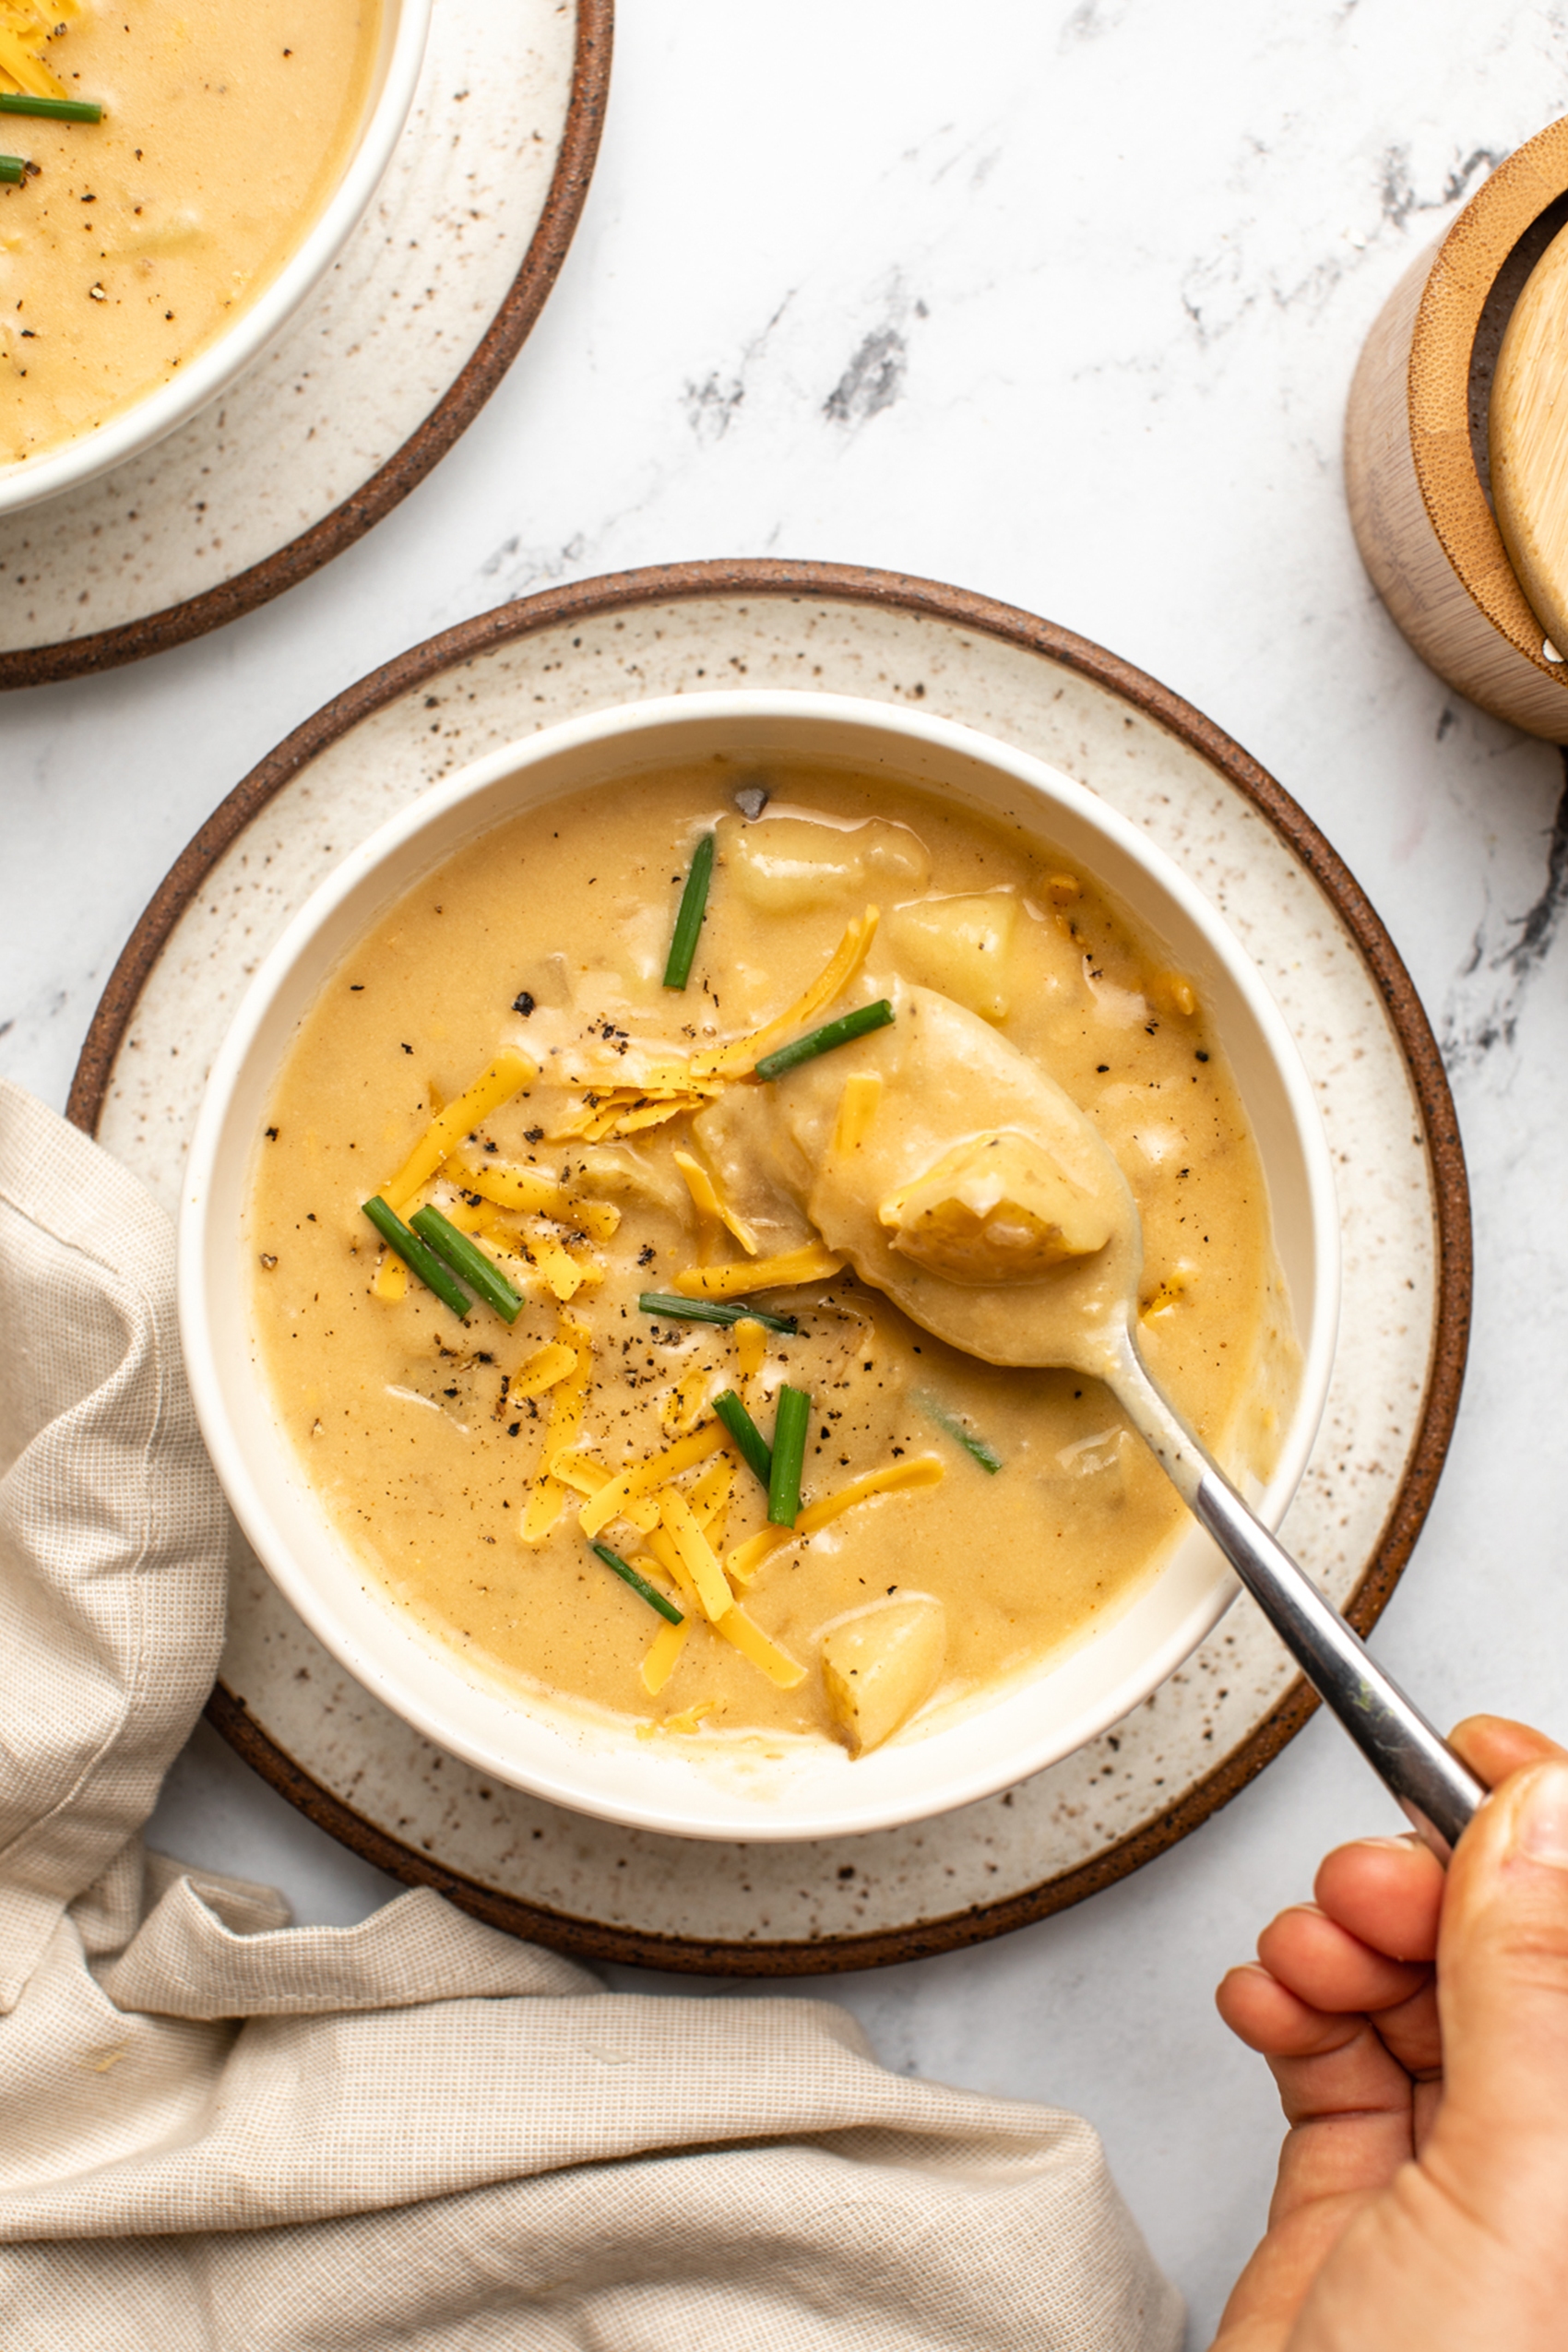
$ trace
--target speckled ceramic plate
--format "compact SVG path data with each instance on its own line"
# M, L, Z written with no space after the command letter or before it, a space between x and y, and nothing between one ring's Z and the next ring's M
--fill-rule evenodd
M1468 1202L1453 1108L1429 1026L1387 933L1327 843L1276 783L1196 711L1099 648L1032 616L937 585L832 566L752 563L650 570L549 593L468 623L374 673L299 730L235 790L178 862L125 949L89 1034L70 1109L172 1208L206 1072L250 972L296 906L354 843L432 781L497 744L588 708L738 679L907 700L1018 743L1081 779L1148 830L1222 909L1283 1005L1319 1094L1338 1177L1346 1264L1341 1334L1327 1411L1284 1535L1301 1560L1365 1632L1407 1562L1443 1466L1461 1381L1470 1300ZM213 1721L251 1764L313 1818L368 1859L517 1932L588 1955L707 1973L811 1973L900 1960L985 1938L1082 1898L1175 1842L1243 1786L1299 1728L1313 1703L1250 1602L1240 1602L1179 1673L1115 1730L1047 1772L979 1805L904 1829L793 1847L723 1846L660 1838L570 1814L481 1777L425 1742L344 1676L241 1547Z
M591 177L608 85L613 0L435 0L430 39L410 120L372 208L320 289L261 360L220 400L143 457L67 494L0 521L0 687L30 685L117 666L205 633L291 587L351 543L413 489L477 414L525 340L564 258Z

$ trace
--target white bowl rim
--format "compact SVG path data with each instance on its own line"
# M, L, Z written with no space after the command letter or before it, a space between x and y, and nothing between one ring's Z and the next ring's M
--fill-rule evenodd
M397 19L380 85L342 176L299 246L257 297L170 382L96 429L31 459L0 468L0 516L18 512L82 486L155 446L227 390L266 350L335 263L374 197L408 120L426 45L434 0L381 0Z
M332 1615L296 1562L255 1479L226 1407L201 1268L210 1238L207 1211L228 1107L254 1042L297 959L378 865L492 784L580 747L709 720L810 719L895 736L976 761L1030 789L1043 805L1063 804L1140 867L1199 929L1258 1026L1287 1099L1306 1172L1315 1277L1311 1329L1303 1336L1301 1393L1277 1467L1254 1508L1277 1528L1304 1472L1326 1400L1337 1333L1342 1252L1332 1159L1314 1095L1291 1032L1261 975L1219 912L1165 851L1088 787L1013 744L956 721L868 698L789 688L742 688L683 694L595 709L495 748L421 792L349 852L298 909L256 969L210 1069L188 1157L177 1239L179 1316L185 1366L199 1425L228 1500L264 1567L306 1625L356 1681L435 1745L481 1771L566 1809L673 1838L785 1844L873 1833L961 1809L1043 1771L1123 1720L1182 1665L1222 1617L1241 1589L1216 1552L1212 1586L1162 1642L1060 1734L974 1770L930 1801L837 1806L830 1818L800 1819L775 1806L714 1820L619 1792L611 1800L574 1786L567 1776L506 1756L425 1703L396 1668L369 1655ZM1056 1669L1052 1661L1019 1686L1035 1689ZM460 846L460 835L433 852L434 864ZM1089 1651L1099 1637L1091 1634L1063 1663ZM439 1646L428 1634L418 1645L430 1657ZM452 1651L454 1688L464 1686Z

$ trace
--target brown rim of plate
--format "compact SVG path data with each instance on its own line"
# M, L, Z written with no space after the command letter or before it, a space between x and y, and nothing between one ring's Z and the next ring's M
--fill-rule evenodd
M74 1078L67 1115L89 1134L95 1131L115 1058L144 985L173 928L217 861L277 791L323 750L373 714L457 664L548 628L648 604L708 597L833 600L914 614L969 629L1062 664L1117 695L1206 759L1263 814L1329 898L1355 941L1390 1014L1420 1108L1432 1170L1439 1244L1437 1327L1417 1440L1404 1479L1346 1614L1363 1635L1372 1630L1404 1569L1434 1496L1457 1414L1471 1313L1472 1256L1467 1178L1454 1103L1428 1017L1388 932L1342 860L1283 788L1218 727L1169 689L1092 642L1027 612L941 583L849 565L752 558L651 566L546 591L466 622L406 652L335 698L282 742L227 798L175 862L126 944L97 1008ZM434 1887L464 1909L510 1932L593 1960L725 1977L818 1975L901 1963L979 1942L1063 1909L1126 1876L1198 1827L1253 1780L1304 1724L1319 1702L1298 1680L1253 1734L1165 1812L1090 1861L1006 1899L903 1928L790 1942L696 1942L587 1920L489 1889L396 1840L313 1779L220 1682L208 1704L208 1717L246 1763L318 1826L395 1878Z
M560 149L546 202L521 267L476 350L428 417L380 469L331 512L281 548L220 586L156 613L77 639L0 652L0 691L39 685L111 670L169 649L238 619L305 579L355 542L410 493L467 430L501 382L528 338L564 264L587 198L603 125L612 55L614 0L578 0L571 92Z

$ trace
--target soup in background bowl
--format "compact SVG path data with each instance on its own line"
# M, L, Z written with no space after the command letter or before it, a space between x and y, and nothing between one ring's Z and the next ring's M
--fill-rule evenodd
M223 390L264 349L331 265L371 200L408 114L427 33L430 0L142 0L132 12L99 0L11 0L0 28L0 93L102 109L100 121L0 111L0 513L27 505L89 479L154 444Z
M1145 1223L1142 1345L1221 1457L1277 1522L1301 1471L1326 1392L1337 1297L1336 1219L1322 1127L1278 1011L1218 916L1158 851L1082 787L967 729L837 697L741 693L604 712L499 753L425 796L348 859L267 957L218 1061L193 1147L181 1238L182 1313L197 1411L240 1522L294 1607L359 1679L438 1743L556 1802L679 1835L797 1838L885 1825L973 1800L1064 1754L1136 1705L1209 1629L1235 1586L1096 1383L977 1362L931 1340L811 1232L808 1159L854 1146L844 1123L905 1099L916 1046L984 1097L990 1067L1043 1070L1095 1117L1133 1182ZM742 1438L781 1446L788 1392L806 1400L801 1516L791 1528ZM671 935L704 838L715 861L685 987L665 986ZM774 1078L778 1044L849 1014L852 1034ZM964 1268L975 1238L926 1221L910 1245ZM445 1251L426 1287L405 1218ZM441 1289L477 1252L481 1283Z

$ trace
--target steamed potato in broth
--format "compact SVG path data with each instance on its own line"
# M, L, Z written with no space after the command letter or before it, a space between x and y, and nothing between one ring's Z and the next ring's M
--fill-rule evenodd
M1133 1596L1182 1524L1182 1506L1099 1381L1007 1363L1007 1299L1095 1281L1114 1258L1120 1199L1143 1235L1139 1338L1152 1372L1237 1478L1270 1471L1300 1367L1257 1155L1235 1089L1189 981L1097 886L1025 828L917 790L828 768L766 772L714 761L539 806L463 850L381 918L342 963L297 1033L257 1146L249 1217L257 1347L304 1470L348 1540L394 1596L487 1676L663 1734L837 1737L854 1754L992 1692L1081 1638ZM941 1344L879 1288L874 1253L914 1280L969 1285L987 1361ZM360 1205L376 1194L398 1227L460 1236L435 1272L474 1297L463 1319L382 1242ZM712 879L685 988L663 984L676 917L699 844L712 836ZM784 1468L791 1395L807 1399L798 1497L769 1494L767 1446ZM462 1272L465 1241L521 1306L496 1313ZM826 1049L774 1075L770 1054L822 1028ZM1092 1149L1073 1157L1080 1111L1093 1123Z
M364 113L380 35L380 0L140 0L123 9L99 0L8 0L37 25L0 57L0 86L102 102L98 125L0 114L0 148L28 160L23 182L0 187L0 465L23 462L89 432L168 383L279 275L337 186Z

